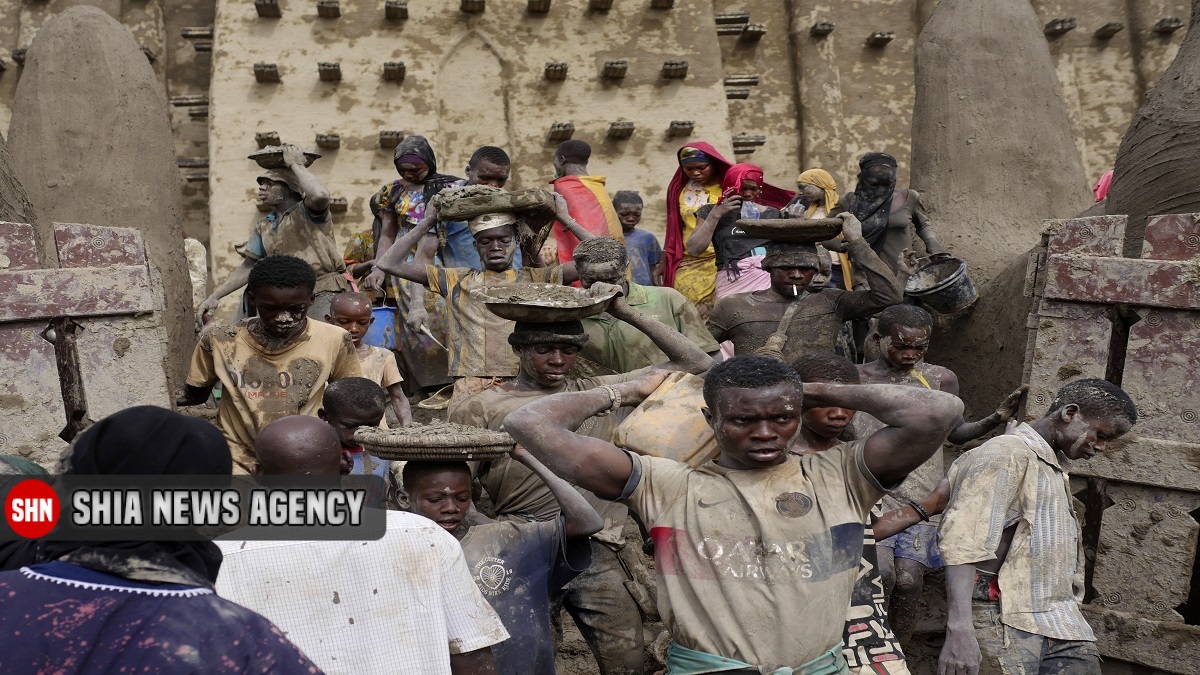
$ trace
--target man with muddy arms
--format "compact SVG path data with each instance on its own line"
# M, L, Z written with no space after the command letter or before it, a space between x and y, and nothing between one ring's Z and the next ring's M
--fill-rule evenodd
M1046 414L1035 422L1018 426L1011 434L996 437L956 460L949 472L952 493L939 530L939 544L945 564L948 607L947 632L938 667L938 675L1006 675L1010 673L1060 675L1101 675L1094 633L1080 611L1084 584L1080 526L1076 518L1063 459L1076 460L1092 457L1106 449L1107 444L1128 432L1137 419L1136 407L1124 390L1102 379L1082 379L1061 387Z
M605 499L622 499L647 525L654 539L660 610L672 639L666 662L670 673L788 672L803 675L847 672L841 649L843 626L859 565L863 524L886 487L897 484L940 446L963 407L958 398L942 392L878 385L801 384L794 370L778 360L746 355L716 365L705 378L703 412L713 429L719 451L718 459L696 469L662 458L635 456L608 442L571 432L589 417L617 406L636 405L656 389L667 373L653 371L641 378L607 388L548 396L509 414L504 425L514 438L561 476ZM867 411L889 425L868 438L802 457L788 453L788 444L800 426L805 400L811 405L838 406Z

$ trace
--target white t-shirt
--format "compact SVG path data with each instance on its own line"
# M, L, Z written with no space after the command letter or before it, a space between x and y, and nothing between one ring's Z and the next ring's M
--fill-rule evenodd
M449 655L469 652L496 644L510 637L502 622L475 585L458 541L431 521L415 514L388 510L386 535L376 541L218 541L224 556L216 586L217 594L266 616L315 663L328 673L450 674Z

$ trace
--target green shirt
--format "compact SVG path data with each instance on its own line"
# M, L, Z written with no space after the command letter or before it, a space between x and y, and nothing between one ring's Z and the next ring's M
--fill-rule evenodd
M585 358L619 373L626 373L637 369L667 362L669 358L643 333L631 325L617 319L605 312L597 316L583 319L582 323L589 338L580 355ZM719 346L701 320L695 306L674 288L647 286L630 283L626 301L635 311L658 320L689 338L706 353L718 351Z

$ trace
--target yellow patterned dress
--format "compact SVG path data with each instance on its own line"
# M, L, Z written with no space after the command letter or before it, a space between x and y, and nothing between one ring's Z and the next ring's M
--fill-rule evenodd
M707 317L715 302L716 264L715 251L711 243L700 256L692 256L685 252L675 276L674 287L688 299L695 304L700 313L702 320ZM721 193L721 186L719 182L705 186L699 186L690 181L679 194L680 213L683 224L682 241L686 242L697 226L696 212L705 205L718 203Z

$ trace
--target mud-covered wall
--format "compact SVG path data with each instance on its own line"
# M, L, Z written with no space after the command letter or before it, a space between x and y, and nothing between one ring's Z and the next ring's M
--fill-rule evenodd
M574 123L574 136L593 145L591 172L607 176L610 190L639 188L647 202L645 223L661 232L665 187L675 168L674 150L686 140L665 135L671 120L694 120L693 138L710 140L724 152L731 151L722 66L711 1L680 0L670 9L652 9L648 3L617 2L608 12L590 11L584 2L554 2L548 14L529 13L524 2L487 2L483 13L463 13L458 2L410 0L407 21L386 21L381 3L365 0L341 0L340 18L320 18L314 4L282 3L282 18L260 18L250 3L219 0L210 105L210 250L216 279L223 278L237 261L232 246L243 241L258 213L254 205L256 165L245 156L256 149L255 133L274 131L285 141L312 148L316 133L339 133L340 149L324 151L313 169L335 196L347 199L348 212L334 218L339 242L370 225L368 198L395 175L391 148L380 148L379 131L398 130L427 136L438 153L439 170L460 175L472 149L487 142L504 146L514 158L513 187L541 185L553 177L550 157L557 142L546 138L552 123ZM276 63L282 82L266 85L255 80L254 63ZM626 78L611 82L599 78L604 61L628 61ZM637 129L629 140L606 139L610 123L632 121ZM382 78L384 61L404 61L406 77L400 84ZM318 79L318 62L340 62L341 82L323 82ZM664 61L688 61L686 79L664 79ZM547 81L542 71L550 61L568 64L565 81Z

